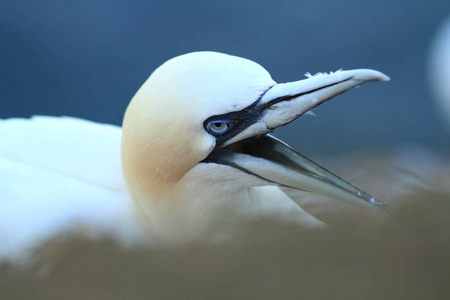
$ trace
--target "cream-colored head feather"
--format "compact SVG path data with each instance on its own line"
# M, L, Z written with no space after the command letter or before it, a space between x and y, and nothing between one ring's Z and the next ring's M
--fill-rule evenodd
M197 52L175 57L157 68L136 94L129 105L125 115L123 126L123 164L127 175L136 176L149 175L149 173L163 181L179 180L183 175L211 152L215 145L215 139L204 130L203 125L204 120L211 116L241 109L251 104L266 90L275 83L271 78L269 73L259 65L249 60L215 52Z

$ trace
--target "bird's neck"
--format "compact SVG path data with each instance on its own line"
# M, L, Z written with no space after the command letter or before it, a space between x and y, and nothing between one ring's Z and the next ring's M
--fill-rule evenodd
M158 242L167 244L193 241L213 238L217 238L220 234L221 229L232 226L242 219L243 208L250 201L248 188L244 187L229 189L227 184L220 183L205 177L198 177L187 174L182 179L176 182L166 182L147 177L145 185L136 186L134 181L128 184L131 195L143 222L152 237Z
M238 230L243 224L266 217L281 219L285 221L299 223L316 226L315 221L284 193L276 186L257 186L268 184L264 182L257 182L249 176L243 177L239 170L226 181L217 174L217 165L214 169L214 174L210 174L208 166L198 166L186 174L182 179L176 182L166 182L158 180L150 175L144 179L145 184L135 185L140 182L135 180L128 184L131 195L144 224L148 229L150 234L157 242L167 244L180 243L201 240L214 240L221 239ZM245 182L250 179L255 182Z

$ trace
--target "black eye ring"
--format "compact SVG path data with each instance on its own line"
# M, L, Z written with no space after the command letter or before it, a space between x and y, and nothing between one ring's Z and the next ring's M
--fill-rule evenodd
M232 125L232 121L228 120L212 120L214 121L210 121L205 125L205 129L210 133L216 136L218 136L222 135L226 133L231 129Z

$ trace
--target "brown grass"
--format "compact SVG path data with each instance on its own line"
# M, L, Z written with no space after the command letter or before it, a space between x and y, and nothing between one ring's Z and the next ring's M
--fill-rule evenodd
M359 212L346 212L345 207L334 207L321 199L315 199L317 203L325 204L325 209L314 208L314 198L306 201L310 209L323 218L333 215L333 208L344 213L339 217L330 217L337 224L328 231L311 231L285 224L264 220L256 224L251 224L231 240L218 245L192 245L176 249L123 249L110 241L94 242L81 237L63 237L51 242L36 254L36 261L29 266L21 269L4 265L0 267L0 299L411 299L450 299L450 188L445 183L450 182L444 173L434 174L435 179L416 186L409 180L405 182L390 169L380 176L372 168L370 174L366 170L365 177L370 178L369 191L376 194L377 189L388 195L386 202L395 207L397 214L381 222L370 222ZM349 177L356 167L345 173Z

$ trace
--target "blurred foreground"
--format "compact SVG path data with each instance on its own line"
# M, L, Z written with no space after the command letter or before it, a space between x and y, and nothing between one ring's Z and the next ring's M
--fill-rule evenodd
M422 153L403 153L394 159L376 155L372 158L339 160L339 165L329 167L346 179L392 206L398 213L384 220L370 221L365 215L353 208L311 195L302 198L304 208L333 225L328 231L304 230L292 225L275 223L270 220L262 220L245 228L231 240L215 245L192 245L179 249L150 249L142 248L124 249L109 241L91 241L78 234L60 237L37 250L33 262L19 268L6 265L0 266L0 299L215 299L450 299L450 165L447 161Z

